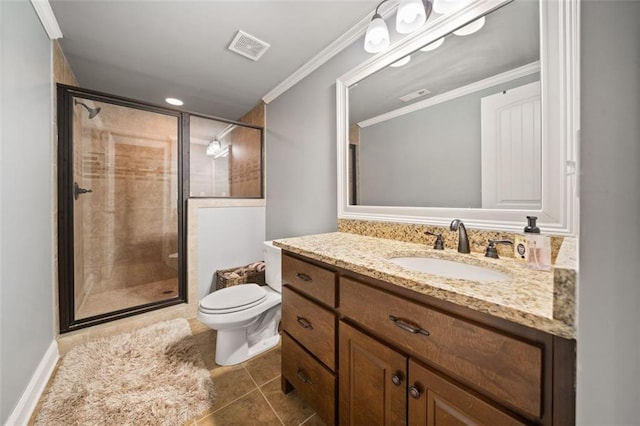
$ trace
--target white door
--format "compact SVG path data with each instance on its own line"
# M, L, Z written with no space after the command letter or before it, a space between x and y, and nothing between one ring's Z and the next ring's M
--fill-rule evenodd
M481 109L482 207L498 209L519 209L536 210L541 208L542 161L540 82L535 82L482 98Z

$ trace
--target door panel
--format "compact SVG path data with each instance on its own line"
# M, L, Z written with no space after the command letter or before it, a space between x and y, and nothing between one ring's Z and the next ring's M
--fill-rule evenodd
M186 301L183 260L182 182L178 175L182 171L180 142L182 129L181 116L179 112L113 96L58 84L58 177L58 210L60 330L64 332Z
M438 375L432 372L411 358L409 364L409 378L410 396L408 402L409 425L447 426L496 425L504 426L525 424L512 417ZM411 393L412 387L416 389Z
M340 322L339 337L340 370L339 375L340 397L340 425L393 425L406 424L406 357L360 332L346 323Z
M177 117L114 104L76 97L74 101L73 176L74 261L81 266L75 267L75 319L82 319L177 297L178 291L177 245L178 229L177 205L178 123Z
M482 208L541 209L542 163L542 148L540 82L534 82L500 93L482 98L481 104L482 150Z

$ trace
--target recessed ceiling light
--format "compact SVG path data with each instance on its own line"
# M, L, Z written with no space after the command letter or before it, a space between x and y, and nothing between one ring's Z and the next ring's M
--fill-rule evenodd
M410 55L408 55L404 57L391 64L390 63L390 67L400 67L406 65L410 60L411 59Z
M165 101L170 104L173 105L177 106L181 106L185 103L181 100L176 98L166 98Z

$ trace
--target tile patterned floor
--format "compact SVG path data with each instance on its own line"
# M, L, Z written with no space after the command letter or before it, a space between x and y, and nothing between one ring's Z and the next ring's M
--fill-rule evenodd
M281 352L278 347L244 363L234 366L219 366L214 362L215 346L215 332L200 323L195 319L189 321L193 335L214 383L216 398L213 406L203 414L186 422L183 426L272 426L300 426L321 426L325 425L308 405L297 395L295 390L286 395L281 392L280 366ZM39 402L29 424L32 425L42 402Z
M215 332L195 320L190 320L190 325L197 344L203 356L206 366L210 370L217 396L214 406L200 417L189 422L184 426L207 426L286 425L302 425L309 426L324 425L311 408L294 391L286 395L281 392L280 363L281 351L278 347L240 365L224 367L214 363L215 343Z

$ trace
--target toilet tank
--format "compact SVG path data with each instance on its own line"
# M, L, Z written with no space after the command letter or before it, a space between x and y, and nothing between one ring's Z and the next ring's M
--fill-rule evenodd
M272 241L266 241L264 244L265 278L266 283L273 289L278 292L281 292L282 282L281 252L280 248L273 245Z

